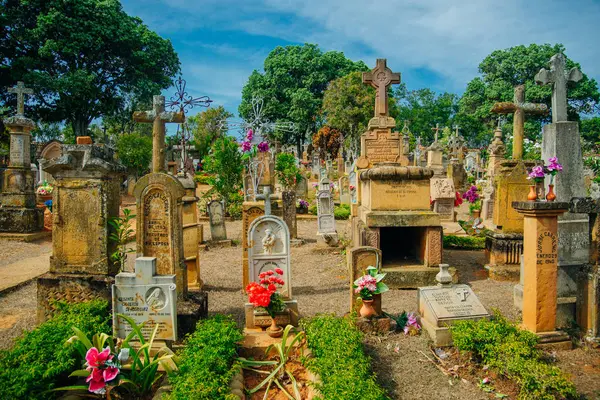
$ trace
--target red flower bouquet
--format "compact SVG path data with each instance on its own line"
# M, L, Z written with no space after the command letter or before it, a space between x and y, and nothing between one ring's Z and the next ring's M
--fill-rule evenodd
M263 308L269 315L273 320L277 312L282 312L285 308L285 304L277 291L278 287L282 287L285 283L281 276L283 276L283 270L279 268L274 268L276 269L263 272L259 274L260 282L252 282L246 287L246 291L249 297L249 302L256 307Z

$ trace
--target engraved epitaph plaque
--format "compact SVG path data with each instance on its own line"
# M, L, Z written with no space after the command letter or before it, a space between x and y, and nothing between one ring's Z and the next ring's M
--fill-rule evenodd
M450 285L442 287L436 286L419 288L418 293L419 313L426 319L436 326L443 327L450 325L455 321L484 318L489 316L488 312L468 285Z
M399 133L386 129L378 129L364 133L362 138L363 146L362 154L368 159L371 165L387 162L399 162L400 160L401 139Z
M162 275L171 273L174 270L170 256L171 240L169 233L170 229L170 211L171 207L169 199L163 190L157 188L149 191L143 201L144 223L143 231L144 239L144 256L157 258L157 272Z

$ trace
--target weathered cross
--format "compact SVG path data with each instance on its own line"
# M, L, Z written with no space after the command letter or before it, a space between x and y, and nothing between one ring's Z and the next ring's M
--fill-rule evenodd
M146 123L153 123L153 147L152 170L156 173L165 171L165 123L183 123L185 119L184 112L165 112L165 97L158 95L153 97L153 109L149 111L136 111L133 115L133 120L137 122Z
M24 107L25 93L30 95L34 93L32 89L25 87L24 82L18 81L16 86L8 89L8 93L12 93L17 95L17 115L24 116Z
M565 69L565 59L561 52L551 57L550 64L550 70L542 69L535 75L535 80L538 85L545 85L551 83L553 84L551 106L552 104L552 123L563 121L567 121L567 86L568 82L577 82L581 80L583 76L581 72L575 67L566 72Z
M469 292L466 288L461 288L455 291L455 292L458 297L462 303L463 302L466 301L470 293Z
M464 155L463 150L465 144L464 140L458 131L459 126L455 126L455 133L449 137L448 146L450 148L452 157L457 159L462 160Z
M521 160L523 156L523 146L524 124L525 116L526 114L535 115L544 115L548 113L548 109L545 104L529 103L525 103L525 89L524 85L517 85L514 90L514 98L513 102L503 102L495 103L491 110L492 113L501 114L507 114L514 113L513 120L513 147L512 158L516 160Z
M270 189L268 186L264 187L263 188L263 194L261 195L257 195L256 198L258 200L264 200L264 215L269 216L267 215L271 215L271 200L270 202L271 193Z
M397 84L401 82L400 73L393 73L387 66L387 59L377 59L376 66L372 71L364 72L362 79L363 83L368 84L376 89L375 114L376 117L389 115L388 110L387 88L392 84Z
M439 127L439 123L436 123L436 127L435 128L431 128L435 133L434 132L435 138L434 142L438 143L438 133L440 129Z
M420 149L421 141L420 136L418 136L416 142L414 152L414 166L419 166L419 164L421 153Z

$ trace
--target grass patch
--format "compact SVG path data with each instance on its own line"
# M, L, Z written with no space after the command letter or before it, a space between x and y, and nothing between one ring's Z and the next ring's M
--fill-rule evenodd
M216 316L199 322L195 330L187 339L184 347L180 353L179 374L169 379L174 389L167 399L176 400L238 400L238 397L231 394L230 384L232 377L240 370L240 365L234 361L237 356L238 342L242 340L243 336L232 318L221 315Z
M446 249L452 249L475 250L480 250L485 248L485 237L469 236L444 235L443 240L443 247Z
M374 374L371 370L370 358L365 355L363 347L363 335L356 327L351 319L345 318L340 318L330 315L321 315L313 318L301 320L301 326L306 332L308 346L311 350L314 357L305 361L307 368L320 376L322 382L316 386L325 400L378 400L389 399L382 388L376 383Z
M459 350L472 353L476 360L483 365L487 365L498 373L517 383L520 389L519 398L524 399L548 400L561 399L578 399L574 384L567 377L558 367L550 365L543 360L543 353L535 347L538 341L537 336L529 331L522 330L496 312L491 320L467 321L458 322L451 327L454 345Z
M110 315L107 302L103 300L98 300L85 303L69 304L62 302L57 303L59 312L51 318L31 331L25 333L17 339L12 350L0 351L0 399L55 399L55 393L43 393L63 384L72 371L81 367L82 360L73 346L66 344L67 340L74 335L71 328L75 326L89 336L99 332L110 333Z

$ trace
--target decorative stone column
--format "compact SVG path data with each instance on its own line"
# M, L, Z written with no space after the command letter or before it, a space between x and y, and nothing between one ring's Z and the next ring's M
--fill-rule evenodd
M524 216L524 224L523 279L524 287L523 292L522 323L524 328L540 336L540 343L565 348L571 348L571 344L568 334L556 331L557 298L558 254L558 217L569 210L569 202L529 202L513 202L512 205L515 210Z
M110 219L119 216L120 190L121 177L125 170L122 165L114 161L112 149L99 145L64 145L62 156L49 162L44 170L56 179L53 194L53 251L50 260L50 271L38 278L38 320L42 321L53 314L55 307L51 300L65 300L69 302L80 302L98 298L110 299L110 287L119 268L110 258L117 245L108 239L112 229L109 224Z
M290 239L297 239L297 230L296 207L296 193L293 191L282 191L283 213L283 218L290 232Z

